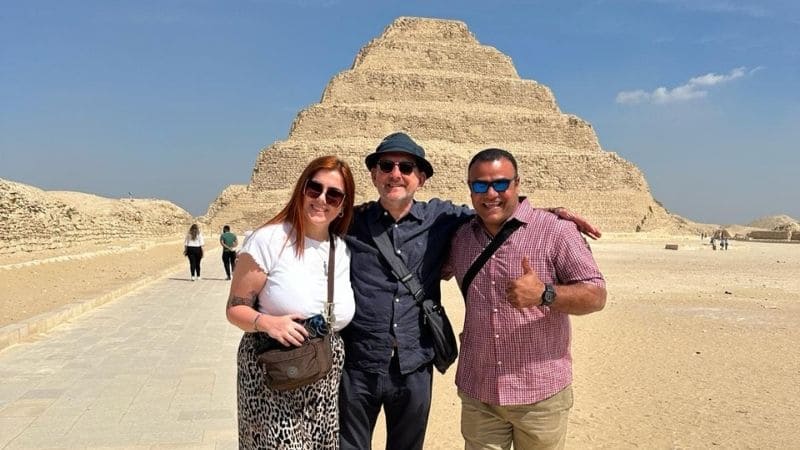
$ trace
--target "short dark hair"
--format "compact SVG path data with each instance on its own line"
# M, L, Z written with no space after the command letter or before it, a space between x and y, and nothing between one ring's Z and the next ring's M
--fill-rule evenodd
M516 176L518 171L517 162L513 155L509 152L505 150L497 148L487 148L474 155L468 166L468 172L472 166L478 162L489 162L504 159L509 160L512 164Z
M228 232L230 231L230 227L228 225L224 225L223 230L223 232Z

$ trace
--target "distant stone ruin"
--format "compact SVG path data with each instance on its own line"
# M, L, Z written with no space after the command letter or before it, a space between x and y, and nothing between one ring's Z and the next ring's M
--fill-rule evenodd
M753 230L747 233L746 239L751 240L759 240L777 242L789 241L790 242L800 242L800 223L789 216L784 215L770 216L761 218L750 224L760 225L768 230Z
M784 241L800 241L800 231L783 230L779 231L752 231L747 234L747 239L750 240Z
M585 216L606 231L673 231L690 225L683 219L667 212L652 196L646 181L637 167L614 153L603 151L591 125L578 117L561 112L550 89L534 81L520 78L510 58L491 46L481 45L461 21L398 17L383 33L360 50L351 69L336 75L324 90L321 101L298 113L286 141L276 141L259 154L249 185L228 187L210 207L205 219L216 229L228 222L239 232L260 225L284 204L304 165L316 156L333 153L349 161L357 177L357 202L377 198L364 164L364 157L373 150L384 136L396 131L406 131L425 148L436 173L419 193L418 198L440 197L469 205L468 189L465 183L467 164L473 154L490 146L509 150L519 159L523 194L530 195L536 205L565 206Z
M0 179L0 257L7 254L69 248L83 244L101 244L123 240L155 240L166 238L178 238L186 233L193 219L189 213L173 204L164 200L130 199L115 200L77 192L46 191L27 185Z

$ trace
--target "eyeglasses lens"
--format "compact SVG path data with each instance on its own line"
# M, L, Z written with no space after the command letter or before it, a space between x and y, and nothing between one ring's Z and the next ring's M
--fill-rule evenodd
M308 180L304 192L308 197L316 199L317 198L324 193L325 195L325 202L332 207L336 207L340 206L345 196L343 192L335 188L326 188L321 184L313 180Z
M385 173L391 173L396 165L399 169L403 175L407 175L411 174L416 164L412 162L408 161L402 161L398 162L387 160L379 160L378 165L381 171Z
M470 183L470 187L473 193L482 194L487 192L490 186L498 193L505 192L510 186L512 180L506 179L500 179L489 182L485 181L474 181Z

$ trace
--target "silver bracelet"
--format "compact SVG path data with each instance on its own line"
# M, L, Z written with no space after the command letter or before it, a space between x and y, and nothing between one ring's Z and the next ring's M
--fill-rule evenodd
M260 332L260 330L258 328L257 323L260 318L262 315L261 313L257 313L253 321L253 327L255 332Z

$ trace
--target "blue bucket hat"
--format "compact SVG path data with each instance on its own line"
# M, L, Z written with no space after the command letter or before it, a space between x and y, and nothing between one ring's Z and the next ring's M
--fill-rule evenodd
M376 166L380 156L386 153L404 153L414 157L419 168L430 178L434 172L432 166L425 158L425 153L424 149L410 138L407 134L400 132L396 132L385 137L373 153L369 155L365 158L365 162L368 169L371 169Z

